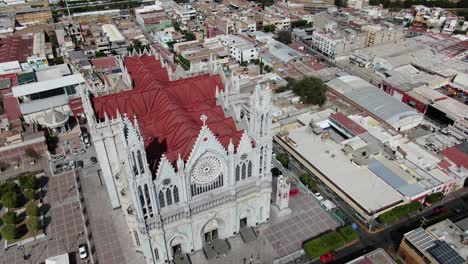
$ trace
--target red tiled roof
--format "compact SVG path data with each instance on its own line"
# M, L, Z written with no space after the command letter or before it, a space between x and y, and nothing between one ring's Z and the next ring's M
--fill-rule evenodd
M334 120L340 124L344 127L351 131L353 134L358 135L367 132L367 130L343 114L341 113L337 113L335 114L330 115L330 118Z
M4 109L8 119L10 121L19 119L21 117L21 113L19 105L17 98L13 96L11 88L7 88L9 89L5 89L0 92L2 99ZM11 80L11 86L17 86L18 82L17 75L12 73L13 74L8 74L0 75L0 79L4 79L6 78Z
M111 56L109 57L105 57L93 59L91 61L92 65L98 69L102 70L116 68L117 66L117 60L115 59L116 58Z
M26 62L28 56L32 55L33 49L33 39L31 35L16 35L12 36L0 39L0 63L5 62L14 61L18 60L20 62Z
M446 169L450 167L451 166L450 162L444 159L445 160L443 160L438 163L439 167L444 168L442 169Z
M450 147L443 150L441 153L443 155L449 159L459 167L461 167L468 168L468 154L465 153L456 147L454 146L455 147Z
M100 119L104 118L104 112L110 117L115 117L117 110L122 114L126 112L129 117L137 116L141 132L144 140L148 160L153 173L157 168L161 154L166 154L169 161L174 162L180 154L185 161L188 157L203 124L200 118L203 113L207 116L207 125L223 146L227 148L231 138L234 144L238 145L243 132L237 129L233 119L225 116L222 107L217 105L215 97L216 87L223 91L223 84L219 75L203 75L169 82L166 69L162 68L160 63L152 56L143 55L142 57L126 57L124 63L134 83L134 90L94 98L93 101L96 114Z

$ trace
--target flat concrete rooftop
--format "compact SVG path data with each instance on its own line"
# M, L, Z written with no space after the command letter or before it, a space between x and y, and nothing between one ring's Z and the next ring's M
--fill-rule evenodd
M350 162L350 158L343 153L340 145L330 140L322 140L321 137L314 134L308 125L289 131L289 138L297 143L297 147L293 147L298 153L319 170L343 192L362 208L369 212L397 203L403 199L403 196L396 190L372 172L366 166L359 167Z

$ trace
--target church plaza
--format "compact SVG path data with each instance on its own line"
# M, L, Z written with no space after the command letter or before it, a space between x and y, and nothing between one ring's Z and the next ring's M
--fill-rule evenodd
M227 263L243 264L245 259L246 263L250 264L250 258L252 258L252 263L272 263L276 258L286 256L301 249L303 242L320 234L329 230L333 230L340 225L318 205L315 199L303 193L299 194L289 199L289 207L291 210L291 214L279 218L272 214L269 222L258 227L258 236L256 240L246 243L242 239L240 235L233 238L228 239L231 246L231 251L222 256L208 261L201 250L190 257L193 263ZM294 184L291 184L291 189L295 188ZM288 262L285 259L284 263Z

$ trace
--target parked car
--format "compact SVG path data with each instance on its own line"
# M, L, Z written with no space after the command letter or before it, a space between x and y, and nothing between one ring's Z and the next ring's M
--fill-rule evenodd
M442 206L438 206L436 207L432 210L436 213L441 213L446 211L446 208Z
M330 262L335 259L335 257L336 253L334 251L330 251L332 252L329 252L321 256L320 255L320 259L322 263L326 263Z
M464 212L464 208L462 207L457 207L456 209L455 207L453 211L458 214L460 214Z
M320 193L320 192L313 190L312 192L314 196L317 200L322 201L325 199L323 197Z
M79 247L79 253L80 259L86 259L88 257L87 248L86 244L80 244Z

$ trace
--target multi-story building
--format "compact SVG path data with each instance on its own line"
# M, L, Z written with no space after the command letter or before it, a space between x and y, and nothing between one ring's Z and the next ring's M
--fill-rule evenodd
M326 56L333 60L338 60L350 54L354 50L365 47L366 41L366 33L348 28L338 32L331 30L326 31L320 30L315 30L312 34L312 41L313 47L319 51Z
M258 58L258 52L254 44L238 36L229 35L225 36L219 37L221 44L229 49L229 53L230 57L240 63L245 62L249 62Z
M211 251L211 244L215 242L227 245L225 239L236 235L242 230L268 221L270 213L271 185L271 175L270 171L272 143L271 126L271 90L257 86L250 103L249 119L240 116L240 109L229 100L233 83L226 80L220 67L214 66L209 74L176 80L174 73L152 54L139 56L127 57L121 63L123 70L123 79L133 90L93 98L93 107L89 98L85 96L84 105L91 133L113 208L122 207L136 248L144 253L147 263L167 263L181 255L200 250ZM235 113L231 117L226 113Z
M422 263L439 264L445 263L462 264L466 263L468 255L468 237L465 232L467 219L454 223L448 219L435 224L425 229L420 227L405 234L404 235L399 247L398 253L405 263L412 264Z
M401 26L397 26L391 23L387 22L382 23L377 25L365 25L360 29L367 33L366 43L365 46L367 47L375 45L394 41L398 41L404 38L405 33L404 32L404 28Z

